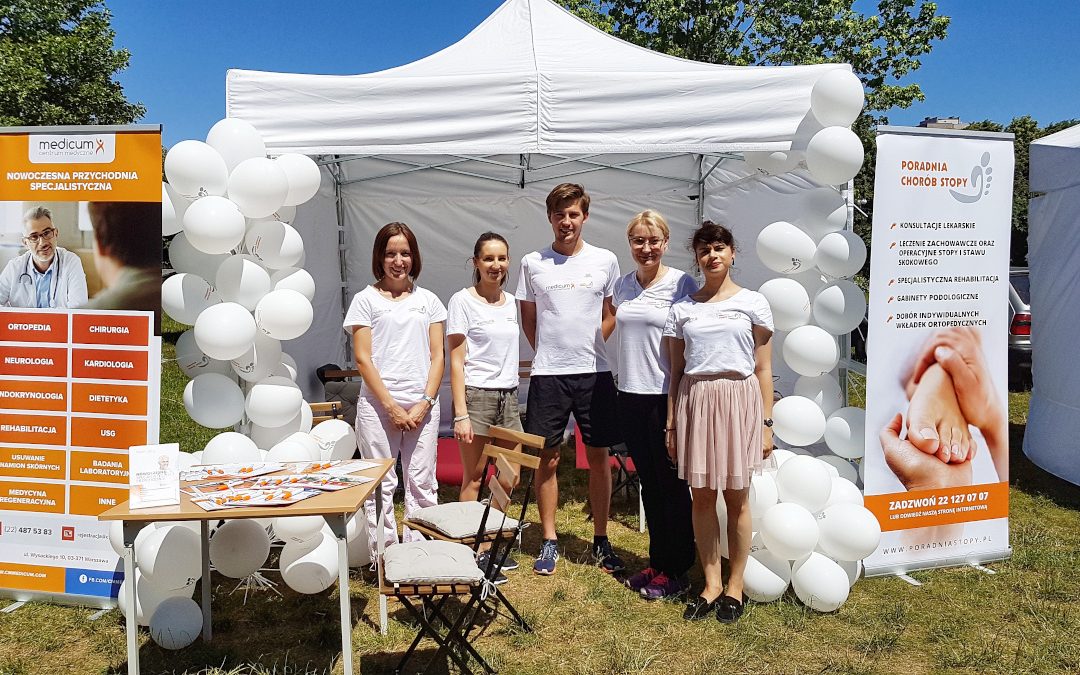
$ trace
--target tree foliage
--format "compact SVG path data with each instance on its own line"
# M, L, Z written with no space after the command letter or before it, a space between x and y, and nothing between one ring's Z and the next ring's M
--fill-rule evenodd
M583 19L624 40L661 52L697 61L733 65L801 65L828 62L848 62L867 88L867 113L876 114L874 121L886 121L880 113L894 107L906 107L925 98L918 85L901 81L921 65L920 57L931 51L934 42L944 39L950 19L939 15L936 3L925 0L878 0L876 14L865 14L854 9L855 0L561 0L562 4Z
M115 33L111 27L111 14L98 0L0 0L0 125L126 124L139 119L145 112L143 105L128 102L120 84L113 79L115 74L128 66L130 54L127 50L114 48Z

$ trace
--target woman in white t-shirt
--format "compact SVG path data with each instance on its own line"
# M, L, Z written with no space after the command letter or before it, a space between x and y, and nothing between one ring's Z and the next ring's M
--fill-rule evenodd
M670 373L669 355L662 345L662 335L672 303L699 288L692 277L663 263L670 236L669 227L661 214L647 210L632 218L627 227L627 237L636 269L616 280L612 301L616 311L616 333L619 353L618 400L619 419L626 445L639 477L649 538L649 561L646 568L628 578L624 583L647 600L656 600L678 596L688 588L687 572L694 563L695 552L689 488L668 458L664 434Z
M696 543L706 582L701 594L689 602L683 617L690 620L702 619L715 611L717 619L725 623L735 622L743 613L743 576L749 555L752 531L748 498L751 478L772 451L771 416L772 405L771 340L773 325L770 307L762 294L739 287L731 277L736 251L732 233L725 227L706 221L691 237L691 248L704 279L702 289L672 305L665 330L672 367L666 433L667 452L677 462L679 475L689 482L693 497L692 515ZM727 537L730 565L728 587L721 586L720 537ZM715 503L721 491L727 508L727 533L720 532Z
M462 456L463 476L459 500L468 501L478 499L484 462L482 448L490 441L489 427L493 425L522 431L518 405L519 329L516 302L503 291L510 262L508 244L500 234L485 232L476 241L472 258L474 285L460 290L449 300L447 326L454 414L454 431Z
M404 479L404 514L406 518L419 509L437 503L436 456L439 410L436 399L443 372L443 335L446 310L436 295L414 284L421 271L420 252L414 235L407 225L394 222L383 227L375 237L371 266L376 282L355 295L342 325L353 334L354 355L363 383L357 404L356 427L360 450L368 458L400 457ZM398 542L392 499L397 483L396 471L389 471L383 481L383 537L386 544ZM377 533L374 505L370 499L365 505L369 527L369 542L374 550ZM406 541L422 539L407 528L403 535Z

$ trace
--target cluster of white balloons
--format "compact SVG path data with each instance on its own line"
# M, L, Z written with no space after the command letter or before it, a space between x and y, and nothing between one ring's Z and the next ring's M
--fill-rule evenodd
M864 152L860 138L849 128L863 109L864 95L862 83L850 70L836 69L819 78L812 87L810 111L797 130L790 149L781 151L745 152L744 159L752 167L765 174L774 175L789 172L804 161L808 170L816 180L825 185L839 185L847 182L857 174L863 162Z
M752 477L749 500L754 533L744 579L746 595L757 602L769 602L780 598L790 585L803 603L814 610L828 612L836 610L846 601L850 590L862 572L862 560L877 548L882 533L876 517L863 506L863 494L855 484L856 472L846 460L833 462L777 448L774 452L777 468ZM722 532L726 521L722 499L718 501Z

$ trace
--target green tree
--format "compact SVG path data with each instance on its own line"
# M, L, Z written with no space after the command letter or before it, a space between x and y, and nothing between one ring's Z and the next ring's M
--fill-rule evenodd
M14 0L0 3L0 125L124 124L134 122L146 112L143 105L128 102L119 83L114 80L115 74L128 66L130 54L127 50L114 48L115 33L111 27L111 14L99 0Z
M867 111L878 123L887 121L880 113L895 107L907 107L925 97L917 84L900 82L922 64L919 57L931 51L934 42L944 39L951 18L938 15L936 3L925 0L878 0L876 14L864 14L854 9L855 0L560 0L566 8L600 28L627 41L668 54L699 61L732 65L800 65L830 62L848 62L867 88Z

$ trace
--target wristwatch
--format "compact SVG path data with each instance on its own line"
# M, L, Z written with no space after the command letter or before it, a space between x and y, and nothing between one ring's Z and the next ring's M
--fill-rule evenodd
M770 416L769 418L765 418L763 421L764 426L769 428L773 427L774 423L772 418Z
M425 394L422 396L422 400L427 401L432 408L436 405L436 397L432 397Z

